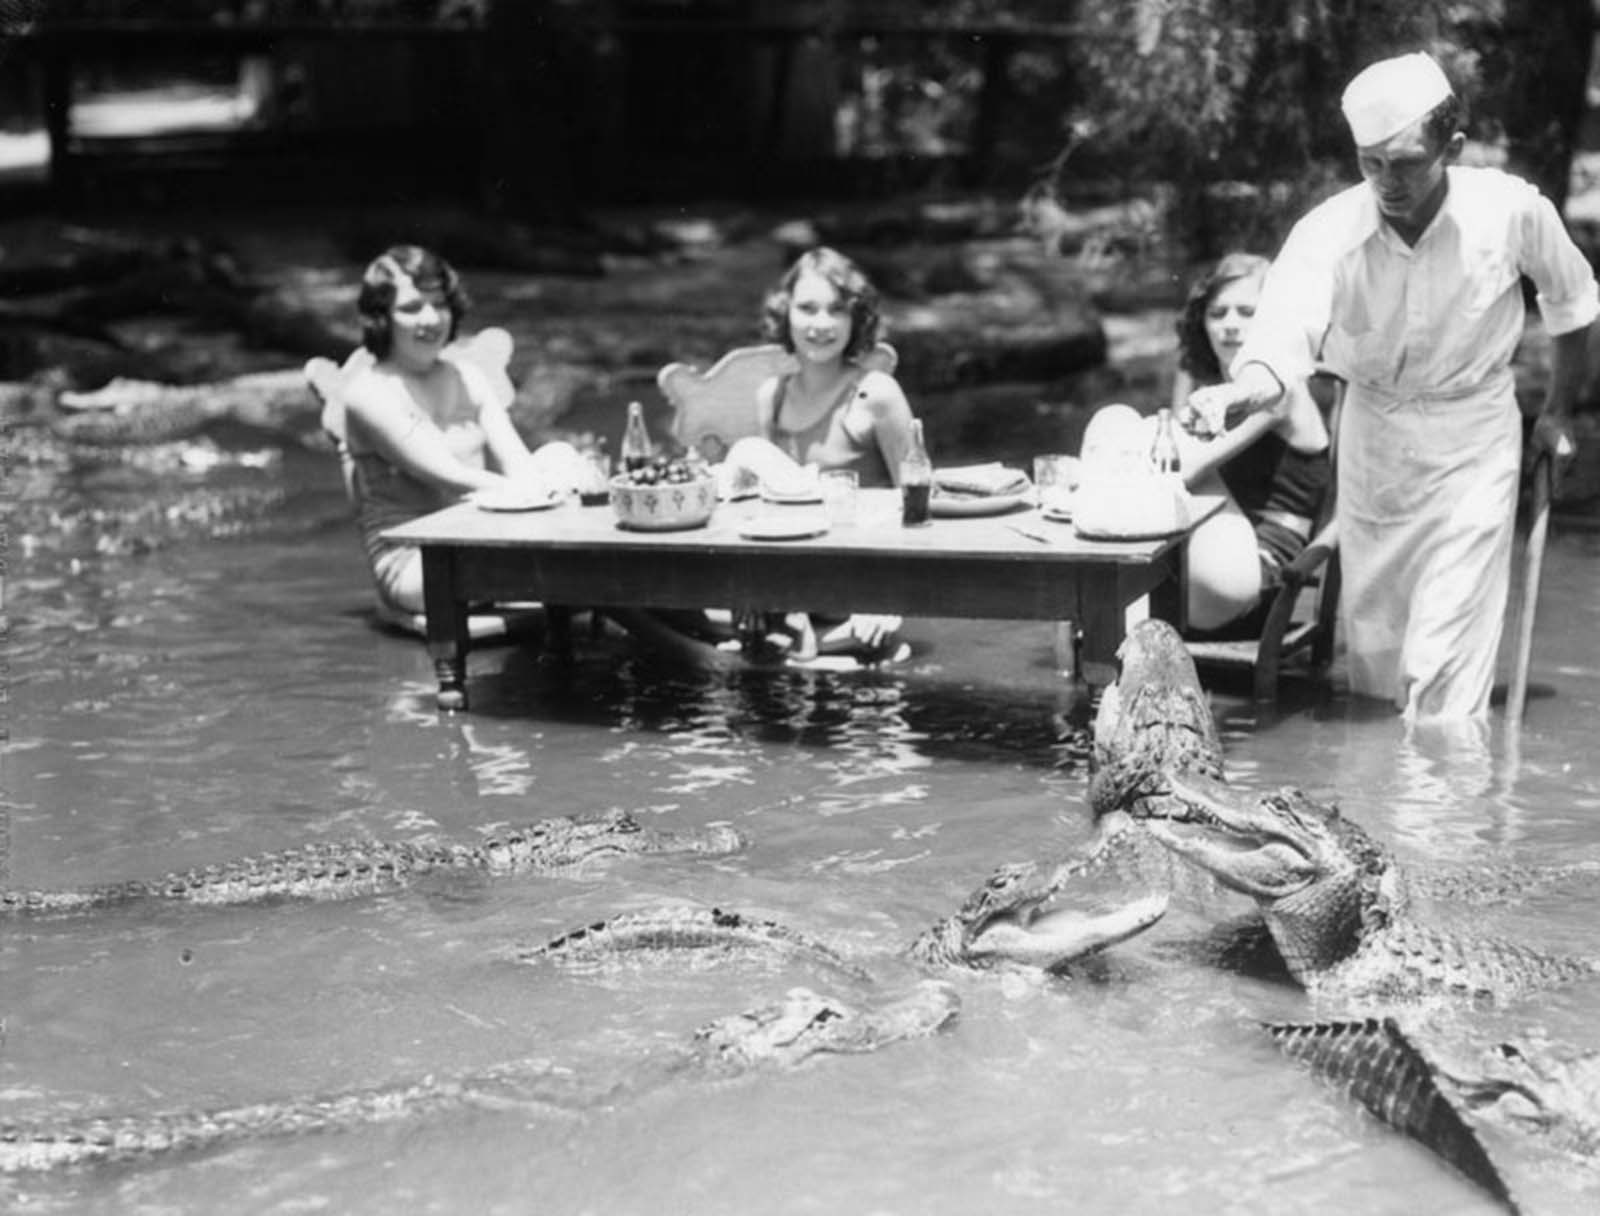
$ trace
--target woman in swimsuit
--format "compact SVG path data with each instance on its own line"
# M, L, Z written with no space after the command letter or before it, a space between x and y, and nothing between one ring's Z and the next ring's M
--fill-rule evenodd
M1279 571L1305 548L1331 482L1329 438L1323 416L1305 384L1294 385L1274 407L1237 420L1204 417L1188 405L1194 388L1225 382L1254 315L1268 260L1248 253L1228 254L1193 285L1178 321L1179 367L1173 388L1173 411L1183 429L1179 436L1183 478L1190 489L1227 492L1227 506L1195 531L1188 545L1188 621L1193 630L1248 629L1280 581Z
M365 268L357 301L364 347L375 357L371 366L355 374L343 393L360 532L378 591L381 615L390 622L417 629L423 609L421 550L380 539L382 531L447 506L472 491L569 492L587 474L582 456L567 443L548 443L531 453L511 424L505 401L478 367L445 351L457 333L468 303L457 272L440 256L416 245L392 246Z
M825 246L805 253L788 269L764 305L766 334L795 356L795 367L760 384L756 395L763 438L743 438L731 448L720 474L733 488L757 479L778 490L804 482L808 466L818 470L852 469L863 487L897 486L901 462L911 448L913 413L896 379L885 372L865 369L857 361L877 343L879 326L878 294L862 271L847 257ZM817 653L854 653L867 662L900 657L903 647L895 634L903 622L898 616L857 614L842 621L813 618ZM810 638L797 643L802 654L810 647Z

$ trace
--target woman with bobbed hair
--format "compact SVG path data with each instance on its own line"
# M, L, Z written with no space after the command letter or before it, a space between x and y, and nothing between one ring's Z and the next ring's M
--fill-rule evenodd
M762 434L798 465L855 470L864 488L898 485L900 463L910 449L913 413L897 381L889 373L862 368L858 360L877 345L880 323L877 292L860 268L844 254L821 246L797 258L764 302L763 323L767 335L796 357L796 369L768 379L756 392Z
M862 366L861 359L879 340L878 292L854 261L829 247L817 247L802 255L789 267L763 303L762 322L766 335L794 356L794 366L762 382L756 398L761 435L735 442L719 472L724 489L734 493L757 480L776 490L805 484L806 470L855 470L863 487L897 486L901 464L912 445L913 413L901 387L891 374ZM815 637L804 631L795 644L798 653L852 653L870 663L908 654L896 634L903 621L897 616L857 614L843 621L814 618Z
M363 273L357 300L363 346L373 355L372 365L356 372L344 389L345 420L359 526L385 620L411 628L420 627L423 599L420 549L380 539L382 531L435 511L477 490L534 496L569 492L588 472L581 455L567 443L549 443L530 453L510 421L504 391L498 393L482 369L446 350L459 331L469 303L458 274L442 256L417 245L395 245L371 262Z

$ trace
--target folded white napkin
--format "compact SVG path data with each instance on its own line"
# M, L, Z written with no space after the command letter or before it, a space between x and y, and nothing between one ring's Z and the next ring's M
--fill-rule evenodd
M982 496L1010 495L1025 491L1031 483L1024 472L1007 467L997 462L937 469L934 476L935 484L942 490L954 493Z

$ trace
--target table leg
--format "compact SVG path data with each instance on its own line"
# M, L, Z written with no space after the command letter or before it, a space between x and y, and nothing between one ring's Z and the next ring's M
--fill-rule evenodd
M1057 673L1064 679L1075 684L1080 678L1079 650L1079 636L1076 622L1072 620L1060 620L1054 623L1053 651Z
M456 585L454 553L450 548L423 546L422 551L424 588L424 603L427 625L427 648L434 663L438 688L436 699L439 710L447 712L463 710L467 707L465 680L466 658L469 643L468 606L459 596Z
M1115 681L1118 673L1117 652L1125 633L1125 609L1114 576L1104 580L1092 578L1086 581L1079 603L1078 621L1081 631L1079 654L1079 678L1093 686L1102 687Z
M1187 544L1178 547L1177 553L1172 560L1172 576L1161 581L1150 593L1150 615L1154 618L1169 622L1182 634L1186 629L1186 593L1187 581L1186 558Z
M572 628L573 610L570 606L546 604L545 608L546 622L542 660L546 666L564 668L571 666L573 655Z

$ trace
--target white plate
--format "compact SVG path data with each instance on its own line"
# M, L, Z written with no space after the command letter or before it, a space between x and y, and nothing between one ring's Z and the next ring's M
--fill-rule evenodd
M739 525L739 533L743 538L755 540L779 540L802 539L825 534L829 528L827 519L819 514L803 513L790 517L776 515L758 516Z
M542 510L556 506L565 499L563 494L531 494L525 491L501 489L477 490L468 496L468 501L481 510L496 512L522 512Z
M936 517L956 518L988 516L1002 514L1030 504L1032 497L1031 491L1023 491L1011 494L975 496L937 493L931 498L930 511Z
M759 493L763 501L776 504L791 505L820 504L823 500L820 487L794 491L783 491L768 489L763 487Z

